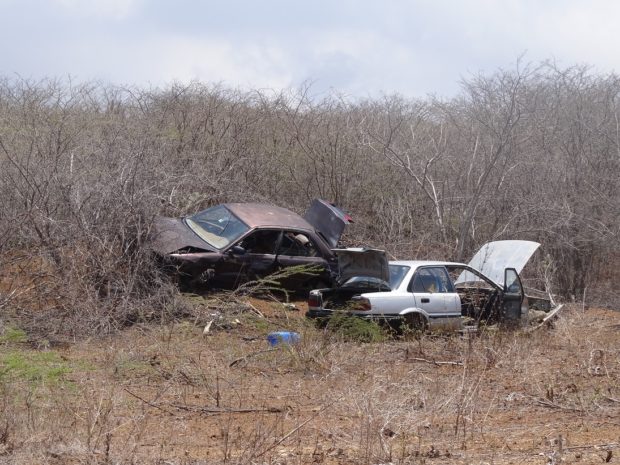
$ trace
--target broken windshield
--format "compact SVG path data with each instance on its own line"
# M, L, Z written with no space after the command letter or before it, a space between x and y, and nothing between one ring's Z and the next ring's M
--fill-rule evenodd
M186 225L203 240L213 246L219 249L223 249L231 243L235 241L248 231L249 227L233 214L224 206L220 205L205 210L185 219Z

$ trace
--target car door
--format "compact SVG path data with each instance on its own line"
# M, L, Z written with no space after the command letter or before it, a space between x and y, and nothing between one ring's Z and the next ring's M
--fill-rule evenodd
M283 232L276 256L276 267L280 269L297 266L310 266L318 268L316 273L308 274L303 272L299 273L294 273L280 281L283 287L290 290L310 290L319 287L323 287L330 284L330 278L327 261L321 256L319 248L310 235L303 232L291 230L287 230Z
M251 232L229 248L215 269L214 284L224 287L235 287L245 282L262 278L276 271L276 252L282 231L270 229L258 229Z
M522 313L522 306L524 299L524 291L518 272L513 268L506 268L504 275L504 290L501 305L501 322L509 326L518 324L521 319Z
M422 309L428 316L430 325L435 327L440 326L449 326L458 325L461 315L459 297L455 290L447 270L442 266L430 266L428 267L422 267L417 269L410 283L409 288L413 295L416 307Z

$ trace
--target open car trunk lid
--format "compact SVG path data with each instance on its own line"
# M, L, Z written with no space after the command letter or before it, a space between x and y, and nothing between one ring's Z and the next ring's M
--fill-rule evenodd
M315 199L310 206L304 216L305 220L314 227L317 232L324 238L331 249L336 247L344 230L346 225L353 222L350 216L334 205L319 199Z
M514 268L519 274L541 244L536 242L519 240L504 240L502 241L496 241L485 244L481 248L474 256L468 265L478 270L487 277L501 287L504 287L504 270L507 268ZM463 271L458 278L455 283L473 282L480 281L479 277L468 271Z
M345 249L335 249L334 251L338 257L339 275L339 282L343 283L352 277L361 276L377 278L389 283L389 273L388 260L385 251L376 249L358 248L349 248Z

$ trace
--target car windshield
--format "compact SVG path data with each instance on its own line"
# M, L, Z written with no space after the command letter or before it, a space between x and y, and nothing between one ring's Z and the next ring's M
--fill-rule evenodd
M391 289L395 289L399 287L405 276L411 267L408 266L391 264L388 266L390 274L389 283Z
M381 290L389 288L389 284L381 279L380 278L364 276L356 276L347 280L342 286L346 288L368 288Z
M219 249L223 249L231 243L235 241L248 231L249 227L233 214L224 206L220 205L205 210L185 219L186 224L203 240L213 246Z
M377 288L388 287L393 290L399 286L410 268L409 266L399 265L394 265L390 264L389 267L390 278L388 283L379 278L364 276L356 276L351 278L344 283L341 287L375 287Z

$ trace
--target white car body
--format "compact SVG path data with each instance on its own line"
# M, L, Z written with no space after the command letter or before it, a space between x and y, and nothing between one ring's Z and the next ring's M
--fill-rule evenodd
M343 300L336 304L338 293L352 295L354 291L349 291L346 284L338 289L315 290L310 293L307 317L316 318L329 317L335 310L343 310L352 315L375 320L396 320L408 322L416 322L419 326L431 328L460 329L466 315L478 312L479 316L492 311L499 312L509 318L520 318L527 313L527 304L518 274L540 244L527 241L497 241L483 246L471 262L488 271L493 269L494 280L469 264L440 261L424 261L402 260L389 262L391 290L363 292L351 297L349 302L362 304L363 309L357 309L355 305L343 305ZM378 280L378 273L368 272L369 280Z
M367 312L357 312L364 313L364 317L374 317L378 319L401 318L408 314L417 313L423 316L431 329L444 328L453 328L457 329L461 327L461 301L459 295L454 287L443 292L414 292L410 287L413 278L419 269L444 267L448 262L422 261L390 261L390 265L410 267L399 286L389 292L383 292L363 294L371 303L371 309Z

